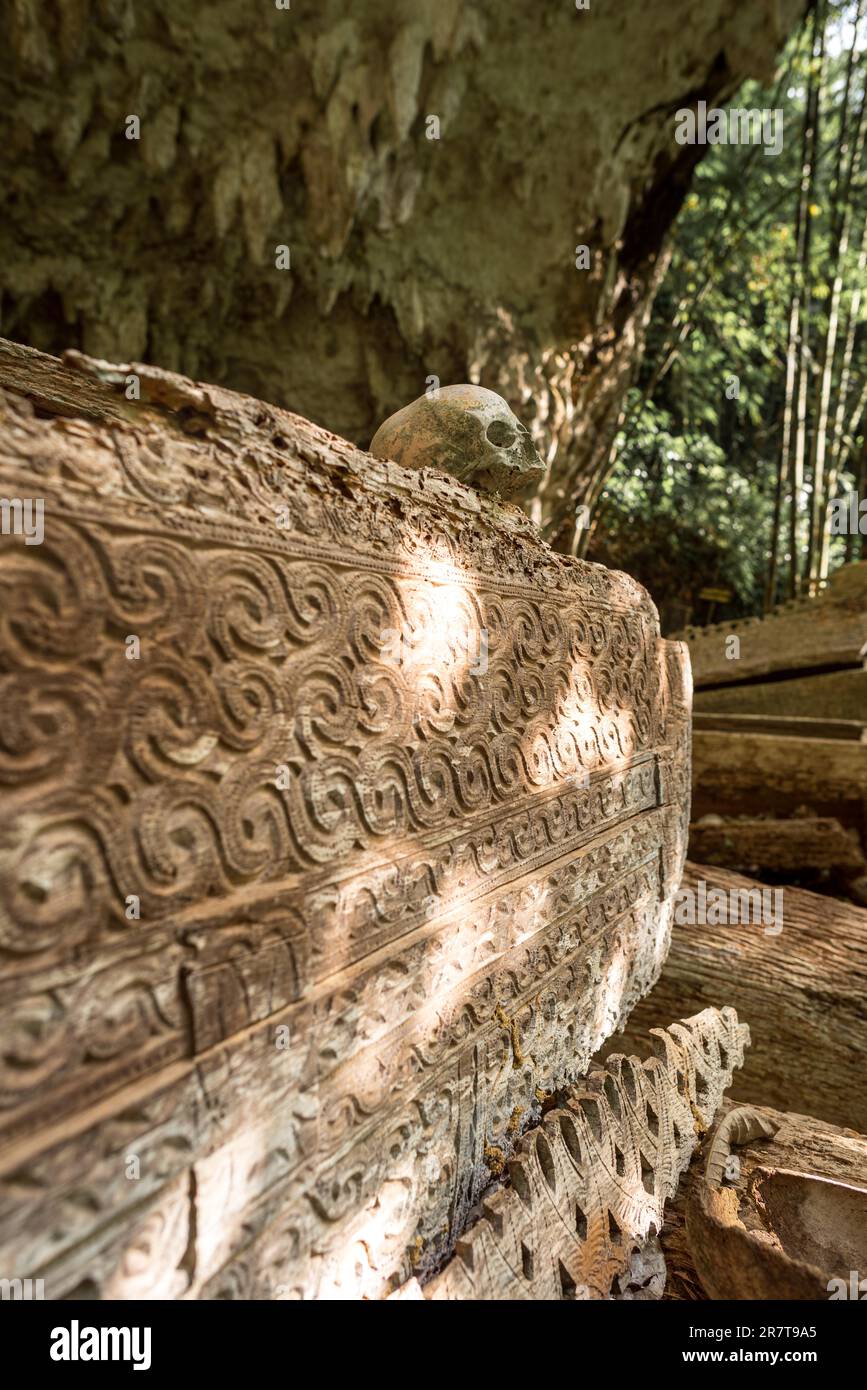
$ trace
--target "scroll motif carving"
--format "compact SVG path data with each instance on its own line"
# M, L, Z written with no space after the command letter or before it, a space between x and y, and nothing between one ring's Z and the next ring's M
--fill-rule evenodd
M671 896L683 864L689 699L680 652L660 640L654 606L632 579L549 551L521 511L436 473L379 461L276 407L142 367L143 400L126 403L113 370L75 354L65 366L43 359L32 401L9 389L0 343L0 481L9 496L38 492L45 502L44 544L29 548L5 536L0 551L0 779L5 811L0 842L0 1182L0 1250L54 1272L60 1293L89 1278L99 1291L128 1287L118 1269L127 1214L189 1240L175 1296L381 1296L421 1249L427 1259L449 1248L490 1175L489 1155L510 1131L538 1120L541 1093L572 1081L658 975L667 950ZM140 1182L126 1180L121 1158L128 1147L143 1158Z

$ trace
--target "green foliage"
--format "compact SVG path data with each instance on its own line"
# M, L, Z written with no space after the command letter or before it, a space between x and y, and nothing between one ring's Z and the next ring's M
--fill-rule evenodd
M642 369L628 403L625 426L615 445L616 463L597 511L589 556L629 570L647 584L669 624L707 620L708 606L696 596L705 585L729 587L734 597L715 617L761 611L772 526L773 501L782 430L788 325L795 272L795 214L801 171L801 134L810 56L806 33L794 34L782 59L777 89L746 85L731 104L737 107L783 109L784 148L773 158L759 145L711 145L700 164L675 228L671 264L654 307ZM831 6L816 183L810 209L810 340L814 360L826 327L833 270L835 178L852 3ZM867 284L856 263L866 203L867 159L851 188L852 232L843 270L842 321L858 281L867 296ZM856 395L867 374L867 336L862 325L857 336L849 399ZM864 51L858 55L849 102L850 122L864 91ZM842 474L838 490L845 491L857 481L852 471ZM844 559L843 543L832 545L832 567ZM786 568L789 546L780 543L780 564ZM809 485L798 501L802 511L809 506ZM678 342L676 330L684 320L689 328Z
M643 409L633 437L616 466L603 497L592 555L610 566L627 570L647 586L659 606L666 626L676 626L693 616L701 620L707 616L707 604L698 597L704 586L723 586L734 590L738 607L746 611L760 601L771 503L760 479L747 477L729 467L724 450L701 429L677 435L671 431L669 414L650 403Z

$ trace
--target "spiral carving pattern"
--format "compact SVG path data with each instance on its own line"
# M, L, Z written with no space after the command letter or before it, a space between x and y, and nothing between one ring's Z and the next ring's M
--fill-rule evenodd
M660 642L654 607L631 579L548 551L522 513L432 472L406 473L269 406L160 374L158 407L143 401L129 420L87 360L92 380L76 408L76 378L57 367L64 406L46 419L21 398L0 392L0 484L6 495L45 499L44 544L0 538L0 962L0 1151L30 1176L22 1204L18 1177L0 1189L0 1249L20 1267L50 1263L67 1290L85 1276L116 1298L149 1282L111 1254L128 1204L154 1247L153 1287L188 1296L380 1296L421 1245L431 1258L453 1241L488 1175L486 1152L539 1111L538 1095L573 1078L655 978L666 953L670 902L683 859L689 696L679 652ZM219 1239L182 1254L210 1203L227 1213ZM77 1138L41 1139L46 1126L92 1113ZM142 1155L142 1182L125 1182L118 1145ZM83 1276L75 1257L105 1227L105 1242ZM172 1279L155 1267L169 1248L183 1255Z

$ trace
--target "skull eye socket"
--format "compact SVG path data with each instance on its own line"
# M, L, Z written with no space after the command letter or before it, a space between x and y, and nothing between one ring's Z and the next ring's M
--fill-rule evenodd
M486 438L492 445L498 448L510 447L515 441L516 436L514 431L505 420L496 419L489 424L486 431Z

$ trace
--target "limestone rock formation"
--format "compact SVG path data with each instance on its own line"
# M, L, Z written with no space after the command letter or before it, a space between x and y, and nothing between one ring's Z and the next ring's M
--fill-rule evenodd
M427 379L478 381L506 396L533 431L552 467L537 504L537 516L564 547L571 539L575 504L592 496L643 341L646 318L666 261L666 234L705 147L675 143L677 109L726 102L748 75L771 82L776 55L806 0L620 0L615 4L510 5L488 0L294 0L289 8L240 0L83 1L58 7L17 0L0 11L0 151L7 194L0 229L0 286L4 334L55 354L70 346L113 361L137 359L276 401L366 446L379 422L423 390ZM575 251L587 246L588 269Z
M450 1250L503 1148L539 1116L543 1095L574 1080L659 974L667 948L672 895L681 875L689 801L689 675L683 647L660 640L654 605L630 578L554 553L522 512L440 473L376 460L297 415L147 366L69 356L66 364L6 343L0 350L0 492L41 509L41 544L10 530L0 551L3 829L0 842L0 1250L3 1266L45 1279L46 1297L375 1297Z

